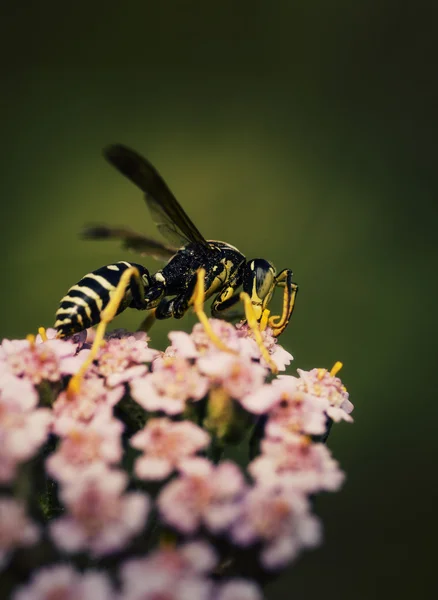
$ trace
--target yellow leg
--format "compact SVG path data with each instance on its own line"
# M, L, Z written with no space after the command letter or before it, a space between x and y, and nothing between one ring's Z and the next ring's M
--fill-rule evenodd
M248 325L252 331L255 339L263 357L269 366L272 372L275 374L278 372L278 368L271 358L269 353L263 342L263 339L260 331L259 324L256 318L249 295L245 292L241 292L240 297L244 304L245 310L245 314Z
M190 304L192 302L196 315L203 326L208 336L211 340L220 350L236 354L236 352L225 345L222 341L214 332L209 321L204 309L205 294L204 290L205 270L204 268L200 268L197 273L197 281Z
M263 331L264 331L269 324L270 309L265 309L263 312L262 317L260 321L260 330Z
M31 348L34 348L35 346L35 335L33 334L28 334L26 337L26 339L29 343Z
M343 365L344 364L340 361L337 361L334 365L330 371L330 375L334 377L336 376L338 372L342 369Z
M283 308L281 317L275 316L270 317L269 321L269 325L273 331L273 335L276 337L282 333L288 324L294 305L297 291L297 287L294 283L290 293L290 291L287 285L284 286L283 303Z
M132 276L136 277L140 277L138 270L134 267L130 267L123 273L117 286L108 304L101 314L101 319L96 330L96 335L89 354L87 358L81 366L77 373L70 380L67 390L67 395L71 397L79 392L81 382L87 370L96 357L102 344L107 326L113 319L116 315L119 307L126 293L126 289Z
M46 329L43 327L39 327L38 330L38 332L43 342L49 341L48 340L46 332Z
M142 332L148 332L154 323L156 319L155 315L156 309L150 309L149 313L141 323L137 330L137 331Z

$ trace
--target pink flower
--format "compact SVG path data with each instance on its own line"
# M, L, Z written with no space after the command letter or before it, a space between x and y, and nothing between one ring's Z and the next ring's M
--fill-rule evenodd
M188 359L193 359L198 358L200 354L195 343L190 334L182 331L170 331L168 336L172 343L165 351L165 357L172 357L179 356Z
M0 569L2 569L7 561L10 553L18 547L26 546L30 546L37 542L40 535L38 527L30 521L25 512L25 509L22 503L12 498L4 497L0 499Z
M322 491L335 491L339 489L344 479L344 473L340 470L338 462L333 459L330 452L326 446L320 443L313 443L306 436L292 436L282 441L275 441L271 439L264 439L261 444L262 454L253 460L248 467L248 471L257 481L257 485L272 485L279 482L286 482L303 493L314 493Z
M300 390L298 378L290 376L279 376L276 380L252 396L251 403L258 404L271 405L271 410L266 428L266 435L270 437L281 438L301 433L309 435L323 435L326 430L326 412L329 406L327 399L309 394Z
M108 409L114 407L124 394L124 389L122 385L110 390L104 385L104 380L97 377L88 377L82 380L79 392L72 398L68 396L67 392L61 392L53 405L53 413L58 418L69 417L75 421L88 422L103 408Z
M144 429L133 436L130 441L132 446L144 452L143 456L137 459L135 466L135 472L138 477L145 479L163 479L169 476L182 460L208 446L210 440L209 436L203 429L188 421L174 422L167 418L149 419Z
M87 340L87 334L93 332L94 335L94 330L90 328L91 329L81 331L70 336L63 338L63 342L64 341L71 343L75 345L77 352L83 347ZM57 339L58 333L56 329L52 328L47 328L45 331L45 337L44 340L39 332L35 339L36 344L46 343L47 341Z
M83 573L78 572L68 565L56 565L40 569L32 574L31 582L27 585L21 586L13 595L11 600L115 600L116 596L107 576L97 571L90 571Z
M188 573L197 574L206 574L212 571L218 562L218 557L212 547L206 541L191 541L180 546L168 545L155 550L143 558L133 559L124 563L121 570L121 576L128 583L141 578L145 578L145 574L150 575L155 571L167 572L172 578L177 579L183 577Z
M57 338L57 330L54 328L46 328L45 333L47 340L43 340L43 339L39 333L36 335L35 342L38 344L44 343L48 340L52 340Z
M12 375L3 373L0 377L0 441L2 449L0 456L0 482L5 483L11 482L15 475L17 465L33 456L46 439L49 432L49 428L52 418L49 409L36 408L38 397L34 387L30 381L18 378Z
M224 583L218 585L214 596L214 600L263 600L263 595L258 585L251 581L240 578L236 578Z
M277 338L274 337L270 328L268 328L261 332L264 345L268 351L272 360L280 371L285 370L286 366L290 364L294 357L288 352L278 343ZM264 367L268 367L260 352L260 349L253 336L253 333L246 323L240 323L236 325L236 330L239 337L247 343L242 349L242 353L252 357L252 358L260 360Z
M0 373L0 397L3 405L18 412L28 412L36 408L38 403L38 394L33 385L30 381L22 379L9 373Z
M248 491L241 504L239 516L232 525L231 537L235 543L245 546L249 546L258 543L262 544L260 559L263 566L268 569L277 569L283 567L291 560L295 558L301 548L315 546L320 542L321 534L319 521L310 513L308 503L304 496L298 493L290 486L257 486Z
M62 488L61 498L68 510L68 515L59 518L51 523L50 528L52 537L57 546L68 552L87 550L94 556L101 556L124 548L127 542L145 527L150 503L147 495L136 492L123 493L128 481L126 473L112 470L98 463L83 470L75 479L70 481Z
M200 375L194 366L185 359L180 357L156 359L153 364L153 372L147 376L131 381L130 385L132 397L144 408L148 411L162 411L171 416L183 412L187 399L198 400L204 397L208 389L208 380Z
M273 389L271 384L264 384L242 398L240 400L241 404L248 412L259 415L269 412L274 405L278 404L279 400L278 394Z
M151 553L147 557L128 561L122 566L121 575L123 586L123 592L122 599L127 600L154 600L161 598L168 600L211 600L212 585L204 576L214 568L218 559L212 548L205 542L198 541L185 544L179 547L165 547Z
M220 385L228 394L231 397L239 400L261 387L268 372L260 364L253 362L249 359L223 352L215 354L209 354L198 359L198 367L201 372L209 377L214 385Z
M187 358L196 358L210 352L217 354L221 352L211 340L201 323L197 323L193 328L192 333L188 334L183 332L170 332L169 337L172 343L172 347L176 355ZM229 349L239 352L241 345L236 329L231 323L218 319L209 319L210 324L214 332Z
M124 383L129 383L131 380L140 378L148 373L148 367L144 364L140 364L129 367L123 371L110 374L106 379L106 384L111 388L117 387Z
M81 470L93 463L103 462L109 465L118 463L122 458L121 434L123 430L123 423L112 417L110 413L101 411L88 423L79 422L67 417L61 418L55 421L54 432L61 436L61 441L57 451L46 459L46 469L51 476L61 481L66 481L76 477Z
M337 372L342 365L341 363L337 363L330 373L327 369L316 368L309 371L304 371L298 368L299 378L298 387L305 392L321 398L327 399L329 406L326 411L328 416L336 422L343 420L350 422L354 421L350 415L353 409L353 405L349 400L349 394L339 378L332 374L332 372Z
M238 502L245 489L244 479L238 467L230 461L224 461L216 467L206 459L202 458L187 459L180 464L179 468L181 475L166 485L158 496L157 504L164 521L185 534L193 534L202 523L213 532L218 532L227 528L235 519L238 513Z
M0 349L0 361L3 361L3 370L7 369L10 373L27 379L37 385L43 380L56 381L60 379L62 374L67 374L71 373L71 360L76 351L76 346L72 343L64 340L56 339L52 339L38 344L31 340L3 340ZM81 361L76 361L77 363L79 365Z
M204 577L194 575L185 577L175 582L174 578L165 571L155 571L149 574L147 569L148 577L141 573L140 577L132 581L126 582L126 586L119 600L212 600L213 583Z
M107 339L105 345L100 352L96 369L98 373L104 377L123 374L132 367L149 363L159 355L158 351L150 349L147 345L147 338L146 334L141 332L138 334L125 336L121 338L117 337L111 337ZM148 370L144 367L142 374Z

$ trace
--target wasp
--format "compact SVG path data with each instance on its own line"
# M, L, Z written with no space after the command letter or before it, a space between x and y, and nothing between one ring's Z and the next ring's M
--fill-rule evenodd
M167 245L126 228L96 225L85 228L83 234L86 239L117 239L128 249L167 261L163 268L152 274L142 265L123 261L102 267L88 274L69 290L60 303L55 324L59 337L68 336L104 321L108 322L117 314L128 308L151 311L155 319L182 318L192 305L199 308L200 301L214 296L211 308L212 317L230 320L243 315L236 309L241 295L238 290L242 287L246 319L259 324L264 328L269 325L276 337L285 330L292 313L298 288L292 280L292 271L286 268L277 274L273 264L262 258L247 259L237 248L225 242L205 239L178 202L161 176L148 160L124 145L117 144L104 148L104 158L143 191L146 204L159 231L169 241ZM276 287L284 288L282 316L270 316L268 306ZM206 317L203 322L208 326Z

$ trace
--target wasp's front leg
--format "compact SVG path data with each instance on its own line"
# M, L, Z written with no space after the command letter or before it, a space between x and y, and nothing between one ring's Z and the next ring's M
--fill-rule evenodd
M277 337L284 331L288 324L294 308L296 296L298 289L298 285L292 282L292 271L288 269L285 269L280 272L276 278L275 286L284 287L282 316L273 316L269 318L268 323L272 330L273 335Z

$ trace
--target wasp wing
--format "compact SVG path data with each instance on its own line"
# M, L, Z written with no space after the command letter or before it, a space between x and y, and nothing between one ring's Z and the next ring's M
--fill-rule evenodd
M178 250L178 248L172 247L123 227L112 227L100 225L91 225L84 228L81 233L81 236L86 239L100 240L105 239L116 239L121 241L124 248L137 252L143 255L151 256L159 260L169 260Z
M140 188L145 194L145 199L157 228L171 243L181 246L191 243L197 244L208 250L212 249L208 243L187 215L155 168L143 157L133 150L120 144L108 146L104 151L105 158L124 175Z

